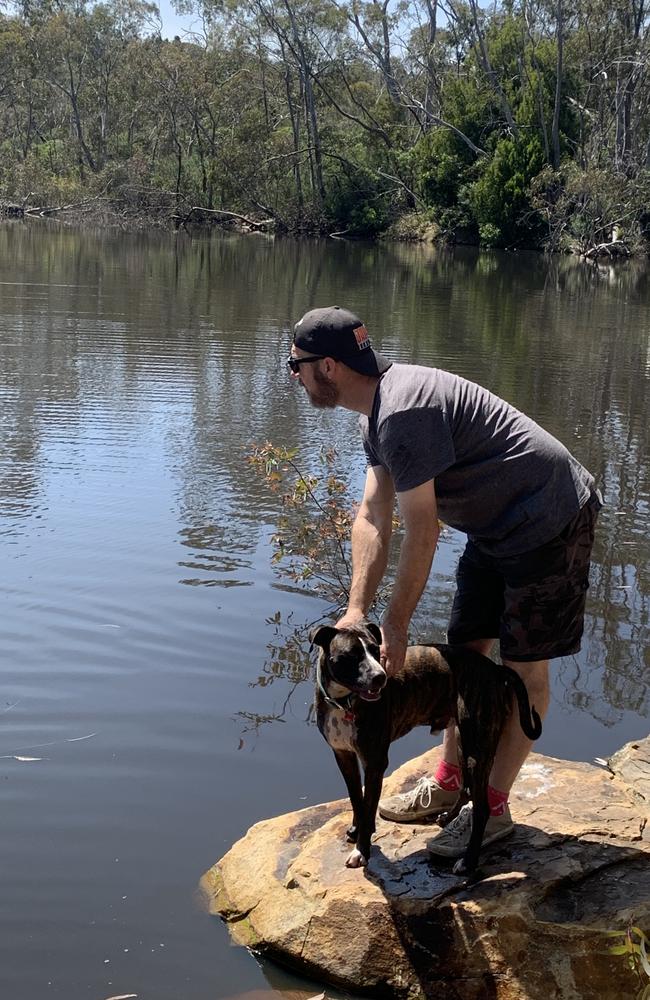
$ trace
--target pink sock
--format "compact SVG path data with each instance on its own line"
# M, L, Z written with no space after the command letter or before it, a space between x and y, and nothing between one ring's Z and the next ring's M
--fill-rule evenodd
M451 764L442 759L439 763L434 776L435 781L444 789L448 791L458 791L461 786L461 768L457 765Z
M488 792L488 802L490 810L490 815L497 816L504 815L508 802L509 793L500 791L488 785L487 794Z

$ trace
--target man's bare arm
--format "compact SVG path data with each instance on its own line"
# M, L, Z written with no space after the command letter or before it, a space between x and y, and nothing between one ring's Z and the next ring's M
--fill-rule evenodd
M392 480L386 471L377 466L370 466L367 472L363 498L352 528L352 580L347 611L337 624L341 627L353 623L366 615L373 601L386 569L390 544L395 494Z
M422 485L399 494L398 498L404 533L396 575L391 597L382 625L384 641L382 650L388 671L398 670L402 666L406 650L409 623L427 582L439 535L439 528L434 481L430 480Z

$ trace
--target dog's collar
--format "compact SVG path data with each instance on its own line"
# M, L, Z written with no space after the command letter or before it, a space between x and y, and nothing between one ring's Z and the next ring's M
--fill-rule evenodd
M346 696L338 700L333 698L327 693L322 680L321 664L319 657L316 670L316 677L317 685L325 701L330 707L338 709L344 712L347 717L354 719L354 714L352 711L352 707L357 696L352 692Z

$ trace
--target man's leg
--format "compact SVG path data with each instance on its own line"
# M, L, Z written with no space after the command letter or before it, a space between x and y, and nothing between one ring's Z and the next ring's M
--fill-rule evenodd
M533 745L522 730L515 702L498 746L490 778L490 786L506 794L510 791L515 780ZM503 663L517 672L526 686L530 704L534 707L542 720L546 715L550 699L549 670L549 661L517 662L504 659Z
M440 812L451 804L460 785L460 774L456 738L456 727L454 722L445 730L442 747L441 762L433 779L422 779L411 791L382 801L379 813L389 819L410 820L426 817L435 811L434 806ZM517 776L533 745L521 728L517 703L513 697L513 707L500 740L489 780L491 794L496 793L497 799L502 801L505 813L507 797ZM521 662L504 659L504 664L515 670L523 680L527 690L530 703L543 720L547 712L550 699L549 670L549 660ZM493 647L494 639L470 641L462 645L488 657ZM456 770L458 785L452 781L454 773L452 769ZM445 777L448 782L448 793L445 797Z
M544 651L550 659L573 654L580 649L591 556L596 521L602 502L601 494L595 493L557 538L512 562L506 576L505 610L501 635L502 658L504 663L516 671L525 683L530 703L544 719L550 701L549 658L529 662L508 658L508 652L512 656ZM498 748L490 778L492 787L505 793L509 792L532 746L521 729L517 711L513 711L508 721ZM528 644L532 621L535 627L536 643L532 650ZM531 593L527 592L526 583L534 584ZM542 589L547 593L537 606Z
M533 745L521 728L516 700L513 705L513 710L507 722L498 747L490 777L490 784L501 792L509 792ZM541 719L545 718L550 700L549 661L519 662L503 659L504 664L515 670L526 684L530 704L535 707ZM444 731L442 759L450 765L459 766L456 742L455 722ZM494 643L493 640L476 640L462 645L489 657Z

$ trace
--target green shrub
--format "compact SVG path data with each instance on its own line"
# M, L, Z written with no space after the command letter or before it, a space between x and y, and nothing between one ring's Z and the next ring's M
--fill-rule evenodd
M42 206L57 206L74 202L84 197L84 189L74 168L66 170L63 166L59 172L52 173L49 158L50 150L44 150L41 145L33 149L24 160L15 162L3 173L2 184L5 195L18 201L28 197L28 204Z
M536 135L518 138L508 137L498 141L492 158L481 162L482 175L468 189L468 199L471 211L481 233L485 232L490 245L504 245L520 240L526 232L534 231L536 222L531 202L530 184L532 180L544 167L544 156L540 141Z
M388 196L389 185L383 180L367 170L358 170L352 175L342 172L328 178L328 194L325 204L326 213L336 227L353 235L365 237L373 237L384 231L390 223L395 214L393 210L394 200Z
M481 246L492 247L498 247L502 241L502 233L499 227L491 223L483 223L479 228L479 237Z
M443 208L454 207L457 201L459 189L470 168L473 157L467 155L468 150L449 129L441 128L433 130L423 137L409 154L410 166L414 175L414 183L419 195L427 205Z

